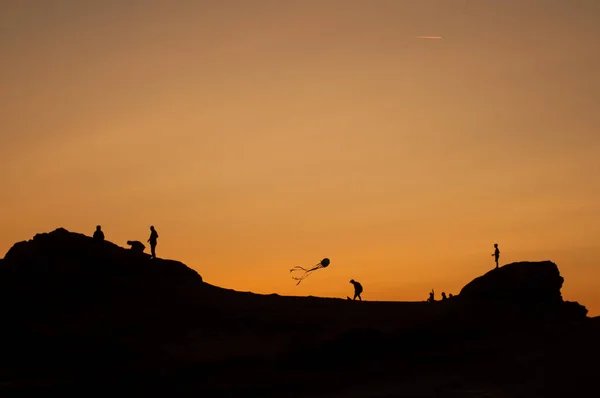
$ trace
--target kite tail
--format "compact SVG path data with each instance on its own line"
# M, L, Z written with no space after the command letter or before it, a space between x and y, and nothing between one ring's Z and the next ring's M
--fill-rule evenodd
M294 271L304 271L304 272L301 277L296 277L292 276L292 280L293 279L298 281L296 285L297 287L301 282L301 281L311 275L312 272L318 269L323 267L321 263L320 263L315 266L311 268L308 269L301 266L296 266L291 269L290 268L290 273Z
M294 271L295 269L299 269L304 271L306 272L310 271L308 270L303 267L299 266L296 266L294 267L291 269L290 268L290 272Z
M308 270L303 267L299 266L296 266L291 269L290 268L290 273L297 270L301 270L305 272L304 273L302 277L298 277L292 276L292 280L293 279L298 281L296 285L296 286L300 284L302 280L306 277L306 274Z

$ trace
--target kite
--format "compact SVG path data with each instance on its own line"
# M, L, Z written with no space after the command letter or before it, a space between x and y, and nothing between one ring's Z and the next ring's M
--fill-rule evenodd
M293 279L298 281L296 285L299 285L303 279L307 278L314 271L322 268L326 268L330 264L330 260L328 258L324 258L320 263L309 269L300 266L296 266L291 269L290 272L292 275L292 279Z

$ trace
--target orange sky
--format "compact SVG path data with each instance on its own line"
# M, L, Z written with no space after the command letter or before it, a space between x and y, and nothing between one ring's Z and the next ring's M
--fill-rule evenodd
M151 223L160 235L157 255L184 261L214 285L262 293L345 297L352 292L349 278L362 282L367 300L423 300L431 289L456 293L464 284L493 267L493 242L499 242L502 263L524 260L555 260L566 279L562 295L585 304L593 315L600 314L599 278L600 232L600 81L599 66L600 0L439 0L184 1L4 1L0 6L0 183L0 256L15 242L61 227L91 235L96 224L101 224L108 239L124 246L127 239L147 240ZM293 265L313 265L326 256L332 265L296 287L288 272ZM421 39L416 36L438 36L442 39Z

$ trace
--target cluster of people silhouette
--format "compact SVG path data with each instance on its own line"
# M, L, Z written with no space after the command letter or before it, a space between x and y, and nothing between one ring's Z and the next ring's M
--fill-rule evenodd
M441 295L441 301L445 301L453 298L454 297L452 293L450 293L449 292L448 297L445 292L442 292ZM434 302L436 301L434 296L435 294L433 288L432 290L429 294L429 299L428 297L427 302Z
M500 253L499 248L497 243L494 244L494 249L495 249L491 256L495 258L495 269L499 269L499 261ZM445 300L453 298L453 295L450 293L447 297L445 292L441 292L441 301L445 301ZM435 302L434 293L435 295L433 288L432 290L429 294L429 299L428 297L427 302Z
M363 288L361 284L357 282L352 279L350 283L354 285L354 297L351 299L348 295L347 298L349 300L356 300L357 298L362 301L361 295ZM497 242L494 245L494 253L491 254L495 259L495 269L499 269L499 261L500 253L499 248ZM454 297L452 293L447 294L443 291L441 294L441 301L445 301ZM435 302L435 294L433 288L426 302Z
M154 259L156 258L156 251L157 241L159 236L154 226L150 226L151 233L149 238L146 242L150 243L151 253L151 258ZM132 251L140 253L143 253L145 249L145 245L140 241L136 241L128 240L127 243ZM95 231L93 235L93 239L100 241L105 241L105 236L100 225L97 225Z
M156 258L156 251L157 241L159 236L154 226L150 226L151 233L149 239L146 241L150 244L151 252L151 258ZM360 283L352 279L350 282L354 287L354 294L353 298L347 297L349 301L350 300L356 300L357 298L362 301L361 293L363 292L363 288ZM139 241L128 240L127 243L132 251L139 253L143 253L145 249L145 245ZM97 225L93 237L94 240L103 241L105 240L105 236L102 230L100 225Z
M348 295L346 300L356 300L357 298L362 301L361 295L363 288L361 284L357 282L352 279L350 283L354 285L354 297L351 299ZM491 256L495 258L495 269L499 269L499 261L500 253L498 243L494 243L494 252ZM454 296L451 292L446 296L446 292L441 292L441 301L445 301L453 298ZM435 302L435 293L433 289L432 289L426 302Z
M150 226L151 233L149 239L146 241L150 244L151 252L151 258L156 259L156 251L157 241L159 236L154 226ZM348 296L347 300L357 300L362 301L361 295L363 291L363 286L358 282L351 278L350 282L354 287L354 295L352 299ZM145 249L145 245L139 241L128 240L127 244L132 247L130 249L135 252L143 253ZM100 225L97 225L92 239L103 241L105 237ZM499 268L499 259L500 253L497 242L493 245L495 249L492 255L495 259L496 270ZM454 298L452 292L447 296L445 292L441 292L441 301ZM426 302L435 302L435 294L433 288Z

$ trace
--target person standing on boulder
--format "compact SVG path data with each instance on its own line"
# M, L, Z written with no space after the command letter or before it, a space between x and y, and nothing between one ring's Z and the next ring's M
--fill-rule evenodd
M155 248L156 249L158 235L153 225L150 228L151 232L150 237L148 240L149 244L150 242L151 252L151 258L156 258Z
M495 257L496 268L500 267L499 266L499 260L500 252L498 246L497 242L495 245L494 243L495 251L495 252L491 255Z

